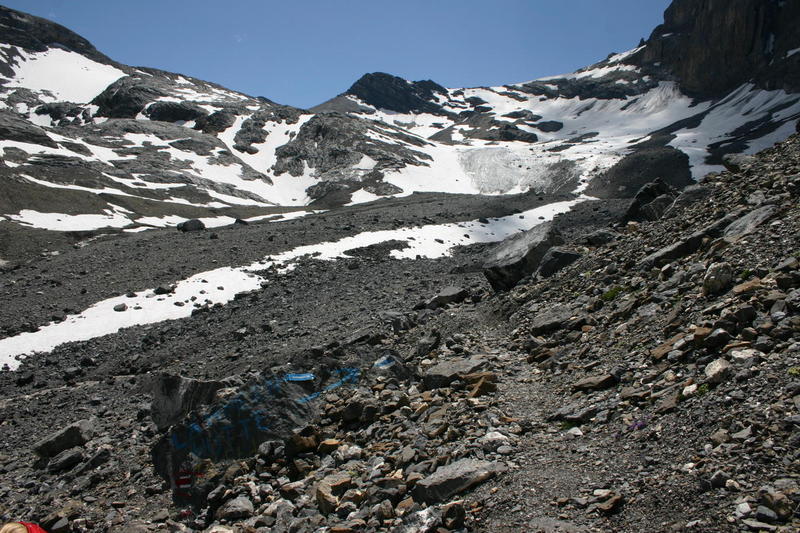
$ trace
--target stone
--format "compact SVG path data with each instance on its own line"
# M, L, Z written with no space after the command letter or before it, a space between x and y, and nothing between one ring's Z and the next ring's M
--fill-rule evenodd
M459 303L464 301L468 297L469 293L466 289L458 287L452 287L452 286L444 289L428 301L424 306L428 309L437 309L453 303Z
M70 469L84 460L83 450L79 447L75 447L61 452L51 459L47 466L48 471L52 473Z
M668 353L672 352L674 344L683 338L683 334L677 334L663 343L658 346L650 351L650 355L654 360L658 361L666 357Z
M177 227L178 230L185 233L190 232L202 231L206 228L205 224L199 219L190 219L185 221L178 224Z
M191 411L196 409L200 406L213 402L216 398L216 392L230 384L224 381L205 381L174 375L161 373L152 377L149 386L149 391L152 395L151 416L158 429L162 430L180 421Z
M727 154L722 157L722 163L728 171L736 173L740 172L755 162L756 158L751 155L731 153L732 154Z
M448 465L440 467L431 475L417 482L412 491L413 498L417 501L431 504L447 500L456 495L488 479L497 473L501 469L497 464L487 461L472 459L461 459Z
M315 499L318 509L323 515L327 515L335 511L338 505L338 498L332 494L331 486L323 481L316 486L315 491Z
M547 251L553 246L563 244L563 239L551 222L545 222L528 231L512 237L502 242L493 250L483 266L483 273L489 283L495 291L501 291L508 290L515 286L521 279L534 273L539 266Z
M717 328L705 337L703 341L703 346L714 349L716 348L720 348L728 344L732 337L727 331L721 328Z
M620 509L624 502L624 498L623 495L615 492L611 492L607 499L599 503L595 504L595 508L602 513L607 514L611 514L616 512Z
M733 287L732 291L735 295L739 296L753 293L758 289L762 287L762 282L760 278L754 278L737 285Z
M778 521L778 515L771 509L762 505L758 505L756 512L756 519L768 523L774 523Z
M466 511L463 501L457 501L445 505L442 510L442 520L445 527L449 530L457 530L463 528L466 517Z
M592 246L601 246L609 243L615 241L619 234L611 230L601 229L586 235L585 239L586 243Z
M655 180L642 186L636 193L622 220L623 222L634 221L640 222L647 221L651 221L659 219L670 206L677 195L677 191L658 177Z
M559 330L572 316L573 311L570 306L562 305L558 305L541 312L532 317L529 326L530 331L535 335L539 335Z
M537 273L540 277L547 278L569 265L578 260L582 255L572 250L560 247L554 247L547 251L542 259L539 267Z
M703 279L703 290L705 294L717 294L722 292L729 287L733 280L733 271L729 263L723 262L710 264Z
M90 420L80 420L48 436L34 444L33 449L39 456L48 458L56 455L65 450L83 445L93 437L95 432L94 422Z
M769 532L776 531L777 527L761 521L752 519L745 519L741 522L747 526L750 530L758 532Z
M698 231L678 240L674 243L664 247L644 258L641 262L641 270L648 270L653 267L660 268L679 259L695 252L700 248L706 238L715 238L720 236L724 228L728 226L741 215L741 211L737 210L721 218Z
M123 312L127 310L128 308L127 304L123 303L119 303L121 304L118 304L113 307L113 311L118 312Z
M598 375L587 377L573 384L572 389L576 391L593 391L606 389L616 384L618 379L612 374L606 373Z
M733 371L730 363L724 359L720 358L713 361L706 366L704 372L708 382L712 384L718 384L723 382L731 376Z
M481 357L471 357L466 359L452 359L441 362L428 369L423 376L423 388L427 390L435 389L445 387L449 385L457 378L461 375L470 374L475 372L486 364L486 360Z
M245 496L240 496L226 502L221 508L220 506L215 515L217 519L229 520L244 519L251 517L254 512L254 507L252 501Z
M717 488L724 488L727 482L731 477L723 471L719 470L714 473L710 479L710 483L712 487Z
M725 228L723 232L723 237L729 239L737 239L753 232L759 226L772 217L776 212L778 208L774 205L769 205L755 209L734 221Z

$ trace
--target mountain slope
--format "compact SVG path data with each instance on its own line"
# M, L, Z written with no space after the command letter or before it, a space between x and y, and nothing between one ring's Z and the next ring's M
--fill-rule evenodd
M724 153L753 153L789 136L800 114L800 97L795 77L800 37L796 30L797 10L792 3L752 0L737 6L696 0L675 2L665 14L665 21L641 47L569 74L498 87L447 89L430 80L411 82L383 73L366 74L343 94L308 111L252 97L198 79L148 68L134 68L114 63L81 38L58 24L0 7L2 21L8 28L0 45L0 174L6 193L0 196L0 220L50 230L121 228L132 231L173 224L191 217L202 217L209 226L305 206L331 207L420 191L469 194L506 194L532 191L541 194L588 191L592 195L613 196L632 188L600 176L619 162L626 169L632 156L644 182L663 174L663 167L646 162L670 162L667 174L678 176L677 186L719 167ZM755 36L751 47L728 46L743 27ZM729 76L723 78L707 66L716 56ZM729 21L710 34L706 30L716 20ZM709 45L701 54L699 41L708 33ZM661 154L655 158L641 157L642 150ZM765 38L771 45L758 48Z

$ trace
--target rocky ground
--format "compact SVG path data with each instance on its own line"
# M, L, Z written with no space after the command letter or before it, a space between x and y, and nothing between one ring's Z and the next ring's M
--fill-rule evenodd
M800 418L800 135L751 159L743 158L678 195L662 184L644 191L623 220L619 201L584 205L554 223L567 240L560 253L575 260L551 277L527 276L511 290L494 293L477 266L491 253L487 246L467 247L446 260L389 260L386 246L360 250L356 258L327 263L311 260L227 306L205 309L184 320L131 329L26 360L18 372L1 373L0 518L34 518L53 531L513 531L793 531L798 529ZM111 238L4 271L2 325L6 336L107 296L165 283L222 262L244 264L266 254L367 229L396 227L425 216L436 222L490 216L516 207L511 203L415 196L393 210L369 205L287 223L220 230L212 242L206 234L153 233ZM530 207L531 198L518 198L519 209Z

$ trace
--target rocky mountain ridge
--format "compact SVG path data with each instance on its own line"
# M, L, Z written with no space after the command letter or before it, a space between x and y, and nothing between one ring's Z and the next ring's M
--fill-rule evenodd
M681 151L689 160L671 159L695 178L720 167L723 154L758 151L789 135L800 112L800 100L793 81L800 41L790 22L797 18L791 3L765 1L723 6L718 2L676 2L667 12L665 22L643 46L570 74L492 88L447 89L431 81L410 82L381 72L365 75L345 93L311 110L301 110L231 91L209 82L148 68L133 68L113 62L81 37L56 24L5 8L0 9L7 30L1 50L0 137L5 195L0 198L0 224L5 232L25 234L31 243L46 239L71 242L102 232L136 231L173 225L189 218L202 218L209 227L289 211L331 207L420 192L460 194L578 193L630 155L650 180L662 169L643 165L642 150ZM773 50L725 46L744 26L760 44L771 32L776 36ZM706 66L717 56L725 58L718 63L735 74L725 78ZM718 89L694 72L726 80ZM702 57L703 64L684 67L680 58ZM711 34L704 29L717 20L727 21ZM701 55L701 35L713 40ZM699 85L715 88L705 95L696 91Z

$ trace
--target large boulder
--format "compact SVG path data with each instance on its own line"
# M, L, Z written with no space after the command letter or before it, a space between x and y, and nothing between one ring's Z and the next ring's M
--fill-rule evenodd
M475 356L467 359L452 359L441 362L427 370L423 378L423 387L428 390L445 387L449 385L460 376L472 373L483 367L487 363L484 358Z
M445 501L458 494L488 479L500 470L500 466L492 462L472 459L461 459L449 465L440 467L431 475L417 482L412 493L415 500L428 503L434 503Z
M641 187L635 196L622 220L625 221L651 221L659 219L672 204L677 196L677 191L658 177L655 180Z
M204 381L167 374L161 374L153 377L150 387L152 397L151 416L159 430L164 429L182 420L185 415L199 406L211 403L216 397L217 391L225 387L228 382L220 381Z
M201 231L205 229L205 224L201 220L197 219L190 219L185 221L178 224L177 227L178 230L185 233L190 232Z
M445 288L427 302L424 306L428 309L437 309L453 303L459 303L463 301L468 297L469 293L465 288L451 286Z
M538 275L545 278L553 275L560 270L571 264L580 258L581 254L569 249L561 247L553 247L545 255L542 260L538 270Z
M535 272L548 250L552 247L564 243L563 238L549 221L537 226L530 230L505 240L496 247L483 265L483 273L494 290L499 291L511 289L523 278Z
M95 432L94 423L90 420L81 420L66 427L47 436L34 444L33 449L39 456L49 458L57 455L62 452L71 448L82 446L92 438Z

